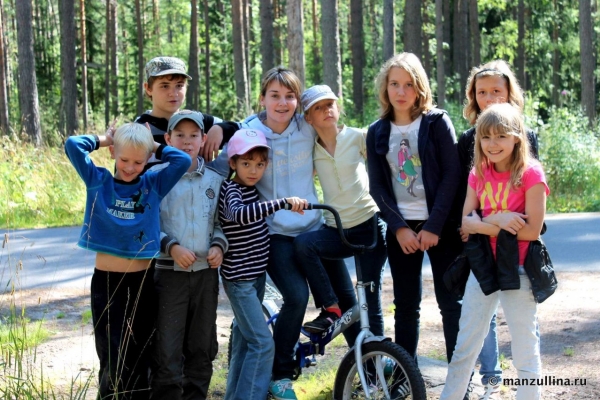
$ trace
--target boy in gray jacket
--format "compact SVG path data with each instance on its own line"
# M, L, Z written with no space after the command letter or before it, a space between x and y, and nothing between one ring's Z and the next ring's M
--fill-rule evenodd
M170 118L165 139L167 143L189 154L192 159L192 165L160 204L161 252L157 259L154 276L158 305L153 368L151 382L153 399L206 399L212 372L212 362L217 354L216 319L219 285L218 269L229 246L218 221L218 207L219 191L223 178L205 165L204 159L198 155L205 141L203 118L201 113L182 109ZM164 168L162 164L155 166L152 170Z

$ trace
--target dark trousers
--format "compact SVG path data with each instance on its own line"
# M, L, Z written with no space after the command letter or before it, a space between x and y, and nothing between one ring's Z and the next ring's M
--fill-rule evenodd
M419 336L420 314L420 306L422 295L422 265L424 254L421 250L411 254L404 254L396 238L395 233L388 230L386 236L388 256L393 281L395 312L395 341L403 347L411 355L416 358ZM458 333L461 308L461 302L454 297L446 288L443 281L443 275L450 263L461 253L463 246L455 226L447 223L443 230L438 244L427 251L431 263L436 300L441 313L448 361L450 361L454 350ZM410 228L418 233L424 221L407 221Z
M213 370L212 363L216 356L218 349L216 325L219 285L218 269L206 269L194 272L184 272L157 268L154 276L158 305L158 311L154 344L152 376L152 399L167 399L171 400L186 399L202 400L206 399Z
M143 271L126 273L108 272L95 269L91 283L91 304L96 349L100 362L98 399L141 400L148 399L150 394L148 377L150 360L150 341L153 333L155 309L153 275L153 267Z

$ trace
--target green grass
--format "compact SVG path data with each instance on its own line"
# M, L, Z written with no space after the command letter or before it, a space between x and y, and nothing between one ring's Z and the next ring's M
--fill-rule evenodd
M43 321L32 322L28 319L22 316L16 316L13 312L12 316L4 317L0 320L0 347L2 354L12 354L34 348L50 336L49 332L43 325Z
M81 318L82 316L82 325L86 325L90 322L92 318L92 314L91 310L86 310L82 313Z
M64 312L60 311L59 311L56 316L56 319L61 319L65 318L66 314Z
M574 355L574 350L573 346L564 346L563 352L563 356L564 355L568 357L573 357Z
M510 367L510 360L506 358L505 354L503 353L502 352L499 356L500 366L503 371L506 370L508 370Z

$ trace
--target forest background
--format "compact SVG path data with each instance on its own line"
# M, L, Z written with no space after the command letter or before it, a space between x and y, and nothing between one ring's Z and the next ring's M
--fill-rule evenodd
M420 57L429 77L437 105L449 111L458 135L469 127L461 114L469 68L500 57L512 65L526 94L526 123L539 133L541 156L552 191L548 211L600 211L600 130L598 121L600 82L599 54L600 17L597 0L321 0L141 0L127 1L93 0L0 0L0 194L0 227L17 228L81 224L85 189L63 155L62 144L69 134L101 133L114 115L127 122L151 107L142 92L144 63L158 55L178 56L187 62L190 76L186 107L235 121L256 110L261 74L275 65L287 65L296 71L307 87L325 82L342 96L346 124L363 128L379 117L374 79L382 63L396 52L411 51ZM97 162L109 165L108 157L99 154Z

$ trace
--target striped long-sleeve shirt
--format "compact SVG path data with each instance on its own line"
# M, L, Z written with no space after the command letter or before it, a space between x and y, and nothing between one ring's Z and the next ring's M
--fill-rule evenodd
M225 180L221 187L219 202L219 217L222 229L229 243L229 248L220 267L222 277L229 280L247 280L256 279L266 270L269 254L269 233L265 217L285 207L286 199L279 199L260 202L256 188L241 185L231 180Z

